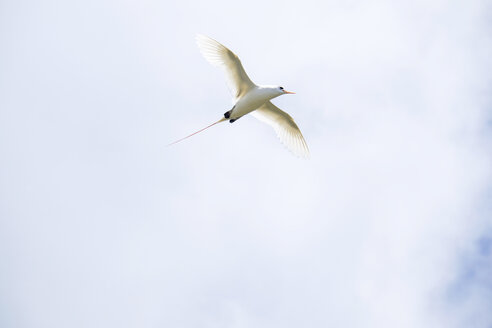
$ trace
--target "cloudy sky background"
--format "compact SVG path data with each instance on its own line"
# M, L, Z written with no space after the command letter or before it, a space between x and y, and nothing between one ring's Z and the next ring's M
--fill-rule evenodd
M75 1L0 1L0 327L17 327L485 327L492 327L492 185L491 166L492 6L490 1L254 1L235 3L227 1ZM272 129L248 116L231 125L225 123L168 149L164 145L218 119L232 104L222 73L202 59L193 39L197 32L216 38L238 54L253 82L280 85L298 94L273 101L296 119L311 149L311 160L298 160L280 144Z

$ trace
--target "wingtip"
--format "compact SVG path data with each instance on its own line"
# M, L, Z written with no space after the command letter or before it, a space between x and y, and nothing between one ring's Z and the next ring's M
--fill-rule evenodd
M206 35L200 33L196 33L195 38L196 41L200 43L201 42L211 42L209 41L217 42L216 40Z
M300 152L295 151L291 150L290 150L295 156L304 160L309 160L311 156L309 150L305 149Z
M294 138L291 134L289 139L289 137L285 138L285 134L283 138L281 133L277 132L277 136L285 148L295 156L306 160L310 159L310 152L307 144L299 129L298 130L299 135L300 133L300 138Z
M195 36L195 41L199 47L203 44L207 42L210 38L202 34L198 33Z
M206 39L206 38L207 37L202 34L199 33L195 34L195 41L199 46L201 42Z

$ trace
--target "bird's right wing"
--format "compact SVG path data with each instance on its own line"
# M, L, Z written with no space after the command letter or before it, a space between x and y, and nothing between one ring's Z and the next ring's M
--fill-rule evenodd
M246 73L237 55L227 48L218 42L206 36L198 34L196 37L197 44L202 54L208 62L215 66L221 67L225 70L229 86L230 86L232 94L235 99L239 98L255 86Z
M306 142L299 128L291 116L274 105L269 100L260 107L251 113L256 118L272 126L283 144L292 152L296 155L305 158L309 157L309 150Z

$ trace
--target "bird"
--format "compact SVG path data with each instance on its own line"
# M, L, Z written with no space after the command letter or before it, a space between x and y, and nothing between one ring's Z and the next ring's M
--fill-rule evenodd
M196 41L199 49L204 58L212 65L222 68L225 73L227 80L233 99L233 107L223 114L222 118L216 122L209 125L204 128L174 142L169 145L177 143L207 129L219 123L226 121L233 123L242 117L250 113L259 120L272 126L281 142L295 155L304 158L309 158L309 149L305 140L300 130L292 117L273 104L271 100L279 96L287 94L296 94L293 92L285 90L282 86L276 85L258 85L252 82L245 70L238 56L226 47L217 41L211 38L201 34L196 34Z

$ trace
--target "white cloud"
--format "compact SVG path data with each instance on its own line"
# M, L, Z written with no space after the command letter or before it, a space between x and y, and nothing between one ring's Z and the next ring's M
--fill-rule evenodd
M490 189L490 62L491 48L486 2L449 3L442 1L410 3L384 1L247 3L213 2L175 4L155 2L88 2L81 5L45 2L24 7L19 3L5 4L1 14L0 95L0 145L4 160L0 163L0 255L3 263L0 278L0 318L3 327L64 327L91 326L264 327L333 326L362 327L488 327L492 323L490 293L489 206L484 206ZM254 82L283 84L298 94L274 100L297 120L310 146L313 157L309 161L297 160L280 145L270 128L248 117L233 124L223 124L172 148L163 147L169 142L219 118L231 105L222 74L202 60L193 40L195 32L207 33L237 51Z

